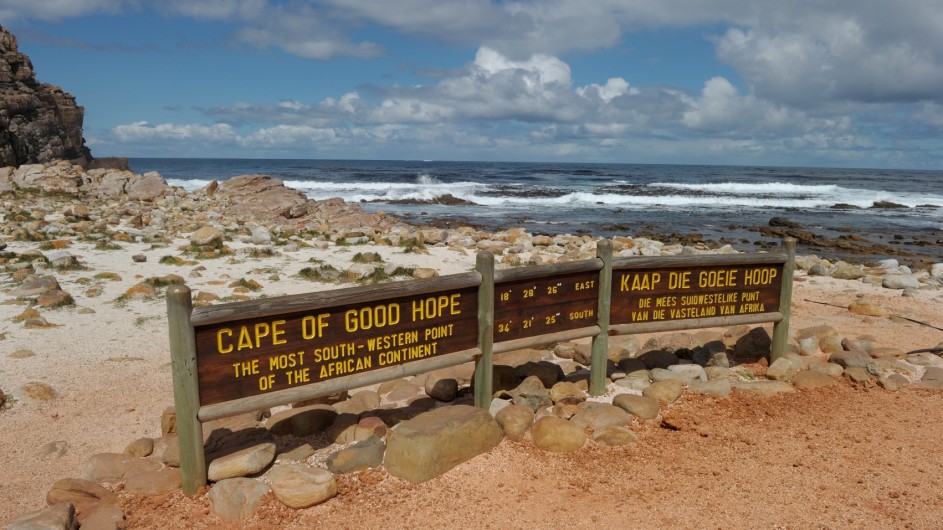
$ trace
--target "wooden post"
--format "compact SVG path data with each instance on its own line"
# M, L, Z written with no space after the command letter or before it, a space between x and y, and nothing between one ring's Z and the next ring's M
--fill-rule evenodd
M200 407L195 338L193 328L190 321L192 310L191 290L185 285L178 284L168 287L166 295L171 354L176 421L182 476L182 489L186 495L194 495L200 487L205 486L207 482L207 472L203 441L202 425L197 416Z
M478 345L482 355L476 364L475 371L474 397L476 406L485 409L490 408L493 392L493 351L494 301L494 256L489 252L478 252L476 262L476 269L481 275L481 281L478 294L478 324L479 334Z
M598 326L601 332L593 338L591 354L591 365L589 387L589 394L593 396L603 395L606 390L606 376L608 360L608 331L610 319L612 274L612 242L604 239L597 242L597 257L603 261L603 267L600 271L598 295Z
M787 260L783 267L783 275L780 296L780 312L783 316L781 320L775 323L773 333L771 349L771 363L785 355L789 329L789 323L791 312L791 302L793 286L793 275L795 267L796 247L796 238L786 238L781 242L787 256Z

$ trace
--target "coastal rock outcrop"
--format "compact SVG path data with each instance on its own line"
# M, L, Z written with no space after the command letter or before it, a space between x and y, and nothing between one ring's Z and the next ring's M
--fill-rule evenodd
M0 26L0 102L0 167L51 162L55 160L67 160L84 166L92 159L91 154L85 144L82 132L85 108L77 105L74 97L55 85L37 82L30 58L19 52L16 37Z

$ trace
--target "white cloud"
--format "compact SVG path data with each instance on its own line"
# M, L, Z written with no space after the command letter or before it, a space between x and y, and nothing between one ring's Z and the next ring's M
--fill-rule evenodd
M249 20L261 16L267 4L267 0L165 0L155 4L157 8L166 12L199 19L226 20L240 19Z
M168 123L152 125L146 121L139 121L126 125L118 125L113 129L113 133L118 140L124 142L139 142L155 140L192 141L204 141L208 142L229 141L238 138L235 130L228 124L203 125L199 124L178 124Z
M772 132L789 128L805 121L805 118L785 108L749 95L741 95L736 88L724 77L714 77L705 83L700 98L689 100L690 110L683 113L683 123L694 130L713 132L734 131L740 134Z
M112 14L139 8L141 0L0 0L0 20L6 21L19 18L36 18L46 20L59 20L96 13L107 13Z

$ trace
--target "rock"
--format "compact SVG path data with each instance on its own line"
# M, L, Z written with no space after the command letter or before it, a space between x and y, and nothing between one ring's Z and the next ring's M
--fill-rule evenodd
M37 457L44 458L58 458L65 455L71 449L67 441L57 441L49 442L41 446L35 453Z
M800 329L797 335L797 339L800 340L813 336L817 338L819 349L824 353L831 353L843 351L842 342L843 338L832 326L821 325Z
M535 375L540 380L543 386L549 388L565 377L561 368L558 364L547 361L539 361L535 362L531 361L520 365L515 368L515 374L522 380Z
M707 381L707 376L703 367L696 364L679 364L675 365L669 366L667 370L677 375L685 386L697 381Z
M809 268L808 273L811 276L819 276L828 277L830 274L830 270L821 264L814 264Z
M527 406L534 411L552 405L549 390L545 388L540 379L534 376L530 376L509 392L514 403Z
M879 379L878 384L887 391L895 392L910 384L910 382L908 378L900 374L896 373L892 373Z
M643 391L643 396L651 398L665 404L671 404L679 398L683 392L683 384L678 380L666 380L653 383Z
M790 393L795 392L795 388L790 384L782 381L766 380L759 381L733 381L734 388L745 391L752 392L768 397L783 393Z
M89 458L84 467L80 478L100 483L105 482L117 483L136 475L159 470L162 466L160 462L134 457L128 455L115 453L98 453Z
M819 360L814 360L808 363L808 369L811 371L816 371L824 374L830 377L836 378L842 375L844 369L840 364L818 361Z
M677 356L673 353L665 350L652 350L644 353L638 357L645 365L646 369L650 370L654 368L660 368L667 369L670 365L678 364L679 360Z
M24 349L19 349L9 354L9 357L15 359L24 359L29 358L35 356L35 354L32 350Z
M764 328L757 327L749 330L748 332L737 339L734 348L735 356L739 358L747 358L768 357L770 353L771 343L771 339L768 333Z
M210 461L207 474L208 480L214 481L251 475L261 472L275 460L276 445L270 442L266 442L242 449L216 458Z
M534 423L531 429L531 436L535 445L542 450L553 452L570 452L578 450L585 444L586 434L581 427L561 418L553 416L543 416Z
M864 268L862 266L849 264L843 261L839 261L834 266L834 268L831 272L831 277L838 279L851 280L855 280L863 278L865 274Z
M159 470L138 474L127 478L124 485L124 491L133 495L143 495L152 496L167 493L175 490L181 488L181 469L168 467Z
M831 363L837 364L844 368L855 367L867 367L868 363L871 362L871 356L867 353L860 351L840 351L831 355L828 360Z
M75 305L75 300L72 299L72 295L64 291L56 290L54 291L48 291L36 297L36 305L44 309L53 309L59 307L71 306Z
M820 371L812 370L806 370L797 373L791 380L796 389L805 390L836 385L837 381L832 377Z
M0 26L0 110L3 117L3 126L0 130L0 167L45 163L62 160L85 166L93 158L83 139L84 108L76 104L75 98L58 87L37 80L29 57L19 52L16 37ZM47 191L76 192L81 179L72 175L71 164L65 164L62 168L60 179L38 179L15 182L22 187L40 187Z
M859 366L850 366L845 368L844 373L845 377L856 383L865 383L869 382L873 379L872 375L868 372L867 368Z
M136 254L132 256L132 261L135 263L145 263L147 260L147 256L143 254Z
M383 463L389 473L415 484L431 479L444 473L453 467L493 448L502 440L503 432L497 423L486 410L466 405L455 405L425 412L394 427L387 435L387 449Z
M660 413L660 404L658 400L652 397L640 396L632 394L619 394L613 398L613 405L618 407L633 415L642 419L654 419Z
M449 402L455 400L458 392L458 381L453 378L445 378L435 377L430 375L425 382L425 393L430 397L439 401Z
M82 521L81 526L84 530L115 530L124 529L126 525L124 512L118 506L112 505L102 506L97 509Z
M67 502L63 502L38 511L28 513L18 517L8 523L4 530L77 530L79 525L73 505Z
M310 456L314 455L316 451L310 443L305 443L277 455L277 460L282 461L295 461L299 462L307 460Z
M337 493L337 484L332 473L324 469L312 467L301 464L289 464L291 465L276 466L266 473L266 477L270 482L272 490L278 500L290 508L297 509L305 508L319 504L334 497Z
M860 302L854 302L849 305L848 310L852 313L868 316L883 317L889 315L890 311L885 307L880 305L867 302Z
M592 439L599 444L610 446L621 446L633 443L638 440L638 435L626 426L609 426L593 433Z
M693 381L688 387L688 391L694 393L724 396L729 395L732 391L732 382L728 379L723 378L706 381Z
M49 403L58 398L58 392L48 385L40 382L33 381L24 384L13 391L13 397L22 404L33 405L40 405Z
M212 226L204 225L191 234L190 239L191 245L198 247L208 246L215 248L221 248L224 240L224 234L218 229Z
M26 283L20 287L9 292L9 296L16 297L34 297L50 291L62 290L57 280L54 276L41 276Z
M554 384L551 388L549 393L551 401L553 404L562 403L578 404L586 400L586 394L580 386L575 383L566 381Z
M312 405L310 406L290 409L273 414L268 420L267 427L274 435L285 435L290 434L301 437L323 431L332 425L339 414L329 405Z
M897 348L883 347L874 347L868 352L871 357L875 359L903 359L906 357L906 353Z
M522 439L524 435L534 421L534 411L527 406L521 405L509 404L498 411L494 416L495 420L502 430L505 436L512 440L518 441Z
M133 441L124 449L123 453L133 457L145 457L149 456L153 453L154 445L154 440L151 438L143 437Z
M930 352L923 352L919 353L907 354L907 360L909 363L921 366L930 366L943 367L943 358Z
M587 402L579 407L579 411L569 419L571 423L584 429L588 428L594 431L603 429L610 426L627 425L632 422L632 415L620 407L602 403Z
M379 437L373 436L336 452L327 459L326 464L329 471L336 474L345 474L366 469L379 467L383 461L385 445Z
M213 485L207 495L214 513L222 519L228 521L238 521L252 515L261 502L262 497L272 490L269 486L255 479L243 478L233 478L220 481Z
M285 186L281 180L262 175L240 175L221 182L216 192L216 196L227 200L228 206L224 213L228 216L247 221L265 222L278 219L291 219L307 213L308 201L303 192ZM338 199L340 205L331 200L319 201L317 207L323 211L326 219L331 219L332 228L339 230L345 227L345 223L356 222L359 227L370 223L359 223L360 219L345 216L344 212L363 212L360 208L354 205L346 205Z
M766 377L773 380L784 381L788 381L798 372L798 368L786 357L780 357L767 368Z
M882 281L882 287L889 289L896 289L900 290L909 288L918 289L921 285L918 279L914 275L898 274L887 274Z
M46 496L46 502L50 505L55 505L59 503L71 503L75 509L76 515L86 515L94 511L103 503L107 504L115 502L116 496L112 491L92 481L74 478L59 479L52 485Z
M252 244L259 245L268 245L272 243L272 236L269 230L266 227L257 225L250 228Z
M631 335L608 336L608 359L617 364L624 359L630 359L635 357L641 349L641 345L636 337Z

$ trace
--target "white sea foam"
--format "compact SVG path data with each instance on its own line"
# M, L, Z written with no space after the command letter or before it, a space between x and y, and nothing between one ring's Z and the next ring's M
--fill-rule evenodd
M181 187L187 191L193 191L203 187L211 183L213 180L199 179L166 179L169 186Z

